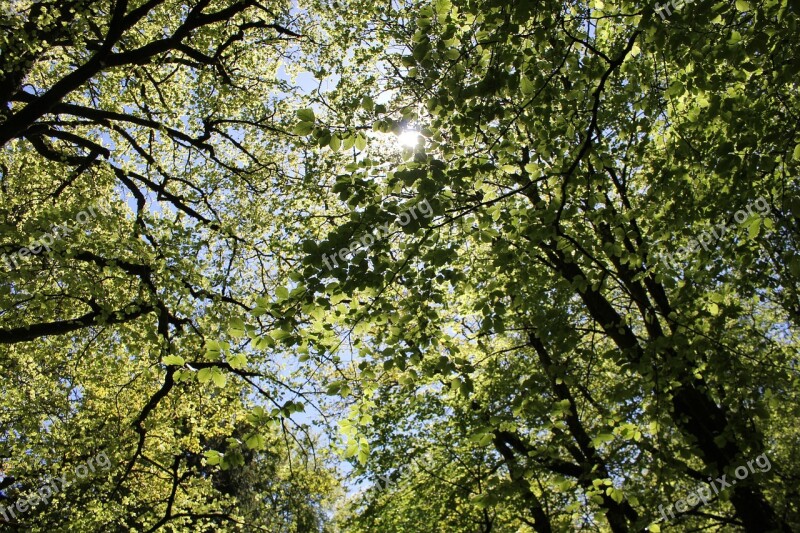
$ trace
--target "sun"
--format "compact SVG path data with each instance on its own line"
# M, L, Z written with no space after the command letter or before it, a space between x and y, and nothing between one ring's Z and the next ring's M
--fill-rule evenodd
M401 146L408 147L415 147L419 140L420 136L419 132L411 130L407 130L399 134L398 141Z

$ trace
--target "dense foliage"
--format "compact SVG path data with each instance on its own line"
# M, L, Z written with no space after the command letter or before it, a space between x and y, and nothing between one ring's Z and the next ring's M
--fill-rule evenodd
M250 310L254 297L273 292L287 270L291 247L282 234L290 227L280 210L302 210L312 197L289 202L273 191L301 178L296 157L285 149L292 136L296 88L289 82L299 37L308 22L290 14L289 3L148 1L122 2L59 1L19 4L20 12L4 18L2 67L2 247L15 263L5 265L2 282L2 447L5 505L10 505L103 450L113 461L111 470L85 479L11 521L18 530L173 530L218 531L243 527L266 531L317 530L324 521L323 509L337 484L309 420L296 420L304 405L291 368L276 351L251 358L234 318ZM32 255L17 252L38 241L52 244ZM64 223L73 231L48 237L52 225ZM260 321L266 329L280 323L282 318L266 314ZM79 214L94 205L94 218Z
M800 7L786 0L694 2L660 17L658 5L434 0L408 4L345 0L263 4L248 0L50 2L15 2L1 12L0 149L3 273L0 283L0 365L2 369L2 505L10 506L54 478L105 452L113 463L3 525L17 530L314 531L791 531L800 529L799 386L800 100L797 83Z

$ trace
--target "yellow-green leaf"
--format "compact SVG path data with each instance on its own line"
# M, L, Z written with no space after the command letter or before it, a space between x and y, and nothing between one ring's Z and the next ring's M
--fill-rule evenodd
M163 363L167 365L173 365L180 366L186 363L183 357L176 355L168 355L163 358Z

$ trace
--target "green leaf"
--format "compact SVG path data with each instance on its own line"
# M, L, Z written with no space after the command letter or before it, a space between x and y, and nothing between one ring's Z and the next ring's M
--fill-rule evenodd
M451 0L436 0L434 7L436 14L442 16L448 14L452 8L452 4Z
M313 123L305 122L300 122L296 124L292 132L297 135L304 136L308 135L313 132L314 127Z
M593 446L598 447L604 443L609 442L614 440L613 434L609 433L601 433L592 439Z
M681 95L684 91L684 87L681 82L676 80L670 85L666 92L667 96L677 96Z
M370 453L370 447L368 442L365 438L360 441L358 452L358 460L360 464L364 465L367 463Z
M749 11L751 8L750 3L745 0L736 0L735 5L737 10L743 12Z
M306 109L301 109L296 112L298 118L303 122L314 123L315 121L315 115L313 109L309 108L304 108Z
M506 164L501 167L502 170L507 173L511 174L515 173L519 171L519 167L514 165Z
M472 500L472 503L479 509L484 509L489 508L497 504L499 500L494 494L482 494Z
M275 342L273 338L268 335L263 336L257 336L252 339L251 344L252 347L257 350L261 350L275 346Z
M361 104L363 108L367 111L373 111L374 107L374 103L373 99L369 96L367 95L362 98L362 102Z
M319 128L315 134L318 138L317 137L317 142L319 146L324 147L329 146L330 142L332 139L332 135L330 131L331 130Z
M252 450L263 450L266 446L266 440L263 435L257 433L247 438L245 442L248 448Z
M356 136L355 142L355 146L359 151L363 151L366 147L367 143L366 137L364 136L360 133L359 132Z
M747 227L748 235L749 240L753 240L757 238L759 234L761 226L761 219L755 216L750 222Z
M359 447L357 442L355 441L351 441L348 445L344 453L344 458L349 458L355 456L359 451Z
M163 358L162 362L167 365L171 365L180 366L185 364L185 361L183 357L176 355L168 355Z
M275 330L271 332L270 331L270 335L274 340L278 341L286 338L291 336L292 332L284 330L278 329L280 330Z
M618 503L622 503L624 499L624 493L620 490L612 486L606 489L606 494L611 497L611 499Z
M520 79L520 89L523 94L527 96L532 95L535 91L535 85L528 77L523 75Z
M197 374L197 378L200 383L203 384L207 383L212 378L213 368L204 368L199 370Z
M493 434L489 433L486 433L480 436L482 437L478 440L478 444L481 446L489 446L493 441Z
M245 324L243 320L239 317L235 317L231 319L230 326L228 332L232 337L236 338L240 338L244 336L245 332Z
M227 379L225 374L223 374L221 370L215 367L212 370L211 378L213 382L217 387L221 388L225 386Z
M210 450L203 453L206 459L206 463L210 466L219 465L223 459L223 454L217 451Z
M242 354L237 354L229 358L228 357L228 362L231 367L235 369L241 369L247 366L247 359L246 355Z

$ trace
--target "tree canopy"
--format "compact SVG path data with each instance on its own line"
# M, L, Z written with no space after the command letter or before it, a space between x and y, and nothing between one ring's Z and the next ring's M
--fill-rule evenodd
M247 0L19 0L0 8L0 254L0 369L2 373L0 508L3 528L22 531L265 531L308 532L794 531L800 529L799 384L800 271L800 95L797 88L800 6L787 0L671 3L669 17L658 4L473 0L260 2ZM31 508L42 486L66 475L72 482ZM78 470L102 453L112 465L80 477Z

